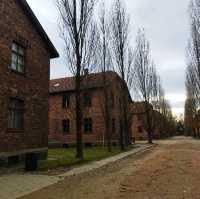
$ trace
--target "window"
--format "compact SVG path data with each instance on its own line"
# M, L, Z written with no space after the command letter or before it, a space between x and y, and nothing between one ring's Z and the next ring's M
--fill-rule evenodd
M84 96L84 106L90 107L92 105L92 101L91 96L89 93L85 93Z
M15 42L13 42L12 47L11 63L11 69L18 72L23 73L25 72L25 48L21 46Z
M70 120L66 119L68 120L63 120L63 133L66 134L70 132Z
M89 133L92 132L92 118L87 118L85 119L84 120L84 131L85 133Z
M11 98L13 99L10 99L9 109L8 116L8 128L11 129L23 129L23 123L24 107L24 101L17 99Z
M63 108L68 108L70 105L70 96L66 94L63 94L63 101L62 105L63 103Z

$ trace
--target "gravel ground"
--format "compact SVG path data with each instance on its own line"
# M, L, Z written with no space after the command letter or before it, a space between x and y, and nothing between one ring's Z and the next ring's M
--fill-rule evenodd
M176 138L165 141L159 141L157 147L140 155L132 156L111 165L109 165L97 170L76 176L68 177L63 181L26 196L22 199L200 199L200 174L199 170L200 166L200 141L195 140L183 137Z

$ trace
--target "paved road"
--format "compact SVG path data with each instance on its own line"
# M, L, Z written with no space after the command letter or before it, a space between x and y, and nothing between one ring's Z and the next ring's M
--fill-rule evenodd
M104 167L90 172L74 176L68 177L63 181L33 193L23 198L24 199L200 199L200 141L189 138L181 137L177 137L171 140L159 141L156 148L141 155L134 156L130 156L126 159L121 160L116 163Z

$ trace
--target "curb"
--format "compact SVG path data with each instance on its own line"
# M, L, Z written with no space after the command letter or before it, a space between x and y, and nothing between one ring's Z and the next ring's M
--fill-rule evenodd
M158 145L155 144L151 145L143 146L139 145L140 147L127 152L122 153L115 156L110 157L99 161L95 161L83 166L75 168L62 174L57 175L61 180L67 177L73 176L85 173L95 170L110 164L124 159L129 157L133 155L137 155L145 152L157 146Z

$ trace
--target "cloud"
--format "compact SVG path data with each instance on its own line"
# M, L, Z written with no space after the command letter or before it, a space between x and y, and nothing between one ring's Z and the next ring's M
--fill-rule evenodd
M155 61L165 89L167 96L171 96L169 99L174 111L179 112L183 112L184 108L185 92L185 54L187 43L189 36L189 23L188 10L189 0L172 0L164 1L156 0L152 1L146 0L127 0L128 9L131 15L132 26L137 28L138 27L144 27L146 31L147 36L150 41L152 53L152 56Z
M129 12L131 17L131 22L132 30L131 35L133 36L132 43L134 47L134 37L138 27L144 27L146 31L146 34L151 43L152 55L162 79L164 87L168 96L170 95L175 97L169 99L172 105L173 109L183 110L184 100L181 99L181 103L175 103L180 96L185 96L185 51L189 35L189 27L188 10L189 0L170 0L166 1L156 0L151 1L147 0L125 0ZM57 22L58 18L58 12L55 4L55 0L27 0L30 5L33 9L42 24L58 50L62 58L51 61L51 78L64 77L62 76L70 75L66 65L65 58L62 53L64 46L61 38L60 40ZM108 1L110 4L111 0Z
M51 60L51 66L50 75L51 79L56 78L65 77L69 75L69 71L66 65L65 57L63 51L64 47L62 39L60 37L58 21L58 12L56 7L55 0L42 0L44 1L38 0L27 0L33 10L38 18L41 24L54 44L60 55L60 58Z

